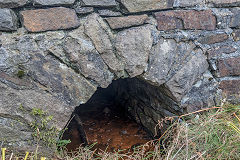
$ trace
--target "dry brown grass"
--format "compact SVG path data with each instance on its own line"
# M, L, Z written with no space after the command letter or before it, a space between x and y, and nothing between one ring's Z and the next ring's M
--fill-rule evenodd
M238 160L240 156L240 105L231 105L227 104L221 107L215 107L206 109L178 117L169 117L160 121L159 127L163 121L168 121L172 122L170 127L166 131L159 139L151 141L142 146L139 146L130 151L122 151L108 152L100 150L94 150L93 145L86 147L80 147L79 150L70 154L63 150L57 154L55 159L64 160L130 160L198 160L212 160L216 159L223 160ZM34 155L30 153L27 159L35 160ZM8 160L11 155L8 155ZM14 156L12 153L12 160Z

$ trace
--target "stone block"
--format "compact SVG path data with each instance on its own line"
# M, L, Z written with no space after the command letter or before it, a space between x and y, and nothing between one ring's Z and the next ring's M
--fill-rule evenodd
M133 16L119 17L114 17L106 18L106 20L112 29L117 29L130 27L132 26L136 26L144 24L148 18L148 16L146 15L137 15Z
M100 16L109 17L121 16L122 15L121 12L117 12L105 9L101 10L98 10L98 12Z
M239 94L240 92L240 80L224 80L220 82L220 84L219 89L220 87L223 91L223 93L228 94L226 95L235 94Z
M10 9L0 9L0 31L12 31L17 29L18 20L16 14Z
M203 44L213 44L222 42L228 39L229 38L227 34L223 33L224 34L218 34L208 35L199 39L198 41Z
M175 0L174 3L174 5L172 6L177 7L186 7L200 5L204 4L204 0Z
M83 7L79 6L75 8L74 8L77 14L86 14L94 12L94 8L92 7Z
M181 70L178 71L165 85L167 89L171 92L169 96L170 96L176 101L181 101L182 97L190 91L195 82L197 82L204 72L206 72L209 66L205 56L203 54L201 50L198 50L196 54L193 56L192 56L191 60L186 63Z
M20 14L22 18L22 22L24 27L30 32L38 32L54 30L66 29L75 28L79 26L80 24L77 16L74 10L72 9L61 7L55 7L57 8L43 9L29 10L21 11Z
M84 6L89 6L102 7L106 7L117 6L117 4L115 0L82 0L84 4Z
M0 8L13 8L20 7L25 5L30 1L28 0L0 0Z
M223 45L225 46L220 46L213 48L210 49L206 52L208 53L208 57L209 59L214 57L221 56L223 54L229 54L237 51L237 49L231 46Z
M236 8L232 8L234 9L231 9L231 11L233 14L231 18L230 25L230 27L235 28L239 28L240 26L240 20L239 22L240 16L240 9Z
M239 4L240 4L240 0L208 0L205 2L212 4L216 7L224 7L235 6Z
M96 49L101 55L101 56L106 64L114 71L121 71L123 70L123 66L120 61L118 57L116 56L114 52L114 48L112 44L112 39L113 41L114 36L111 31L107 24L104 21L98 14L96 14L94 13L86 17L88 18L84 24L84 29L85 33L92 41Z
M173 4L174 0L121 0L121 3L126 7L129 12L140 12L154 10L166 9L173 8Z
M76 0L34 0L33 3L34 4L36 5L49 6L64 5L73 5L75 1Z
M156 85L159 86L163 84L177 73L191 58L196 47L193 43L189 42L189 43L182 42L178 43L173 39L160 39L157 44L152 47L149 57L148 64L148 69L145 73L143 77L145 80L150 81Z
M203 30L215 30L216 28L216 19L211 10L198 11L192 10L180 10L178 11L164 11L155 13L156 18L158 23L158 30L163 30L182 29Z
M218 60L218 67L220 74L221 77L230 76L240 76L240 57L234 57L232 58L222 59Z
M148 63L147 65L150 50L151 50L152 45L153 41L151 35L151 28L146 26L142 27L136 27L125 30L118 33L115 41L116 45L115 45L117 53L121 58L124 63L125 67L125 69L131 77L136 77L134 76L140 75L146 70Z

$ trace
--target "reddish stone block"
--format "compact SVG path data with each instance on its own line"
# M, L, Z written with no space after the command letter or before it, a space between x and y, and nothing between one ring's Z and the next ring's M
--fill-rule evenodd
M79 26L80 24L77 16L74 10L72 9L61 7L57 7L55 8L45 9L27 10L20 12L22 19L24 27L30 32L37 32L53 30L66 29L75 28Z
M240 57L233 57L235 58L222 59L218 60L218 67L220 74L221 77L228 76L240 76Z
M229 38L227 34L223 33L225 34L217 34L206 36L200 39L199 40L200 43L205 44L212 44L222 42L228 39Z
M232 94L239 94L240 92L240 80L224 80L220 82L220 84L219 88L223 90L224 93L229 95Z
M157 20L158 24L158 30L163 30L180 29L184 29L203 30L215 30L216 28L216 19L211 10L198 11L192 10L181 10L179 11L163 11L155 13L155 16Z

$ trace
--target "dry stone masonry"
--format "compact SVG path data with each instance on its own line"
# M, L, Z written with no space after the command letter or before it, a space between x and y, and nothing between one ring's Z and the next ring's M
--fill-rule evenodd
M240 0L106 0L0 0L0 144L15 150L34 150L37 144L37 140L33 133L33 124L40 121L33 110L39 109L40 114L47 113L52 116L52 121L47 125L62 129L66 125L75 107L87 102L99 87L106 88L116 79L133 78L126 81L128 88L121 91L116 85L116 90L130 108L130 114L153 134L157 120L166 116L179 115L185 113L220 104L222 99L226 99L232 103L240 103ZM44 151L44 142L42 138L39 150Z

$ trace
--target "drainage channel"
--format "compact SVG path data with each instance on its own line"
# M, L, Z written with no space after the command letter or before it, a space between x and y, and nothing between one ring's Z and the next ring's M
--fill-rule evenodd
M127 151L132 149L137 146L144 144L150 140L150 138L140 125L135 122L135 121L124 115L115 110L111 109L107 107L101 111L89 112L85 112L84 114L80 115L83 129L85 133L87 142L89 145L94 144L94 149L98 149L110 152L121 150L125 150ZM66 139L70 139L71 143L66 146L69 151L75 151L78 147L84 143L84 138L81 132L81 128L79 131L79 123L75 120L69 127L63 138Z
M162 89L161 87L156 87L140 79L134 78L130 79L121 79L114 81L106 88L98 88L92 97L88 101L88 102L77 107L73 113L73 117L64 134L63 139L70 139L71 143L66 146L69 151L74 151L81 145L87 145L95 144L95 149L97 148L108 151L127 150L146 143L154 137L161 135L162 128L167 125L163 124L163 127L156 130L156 125L158 124L158 120L166 116L166 112L169 115L176 112L173 108L177 108L175 102L166 95L166 89Z

